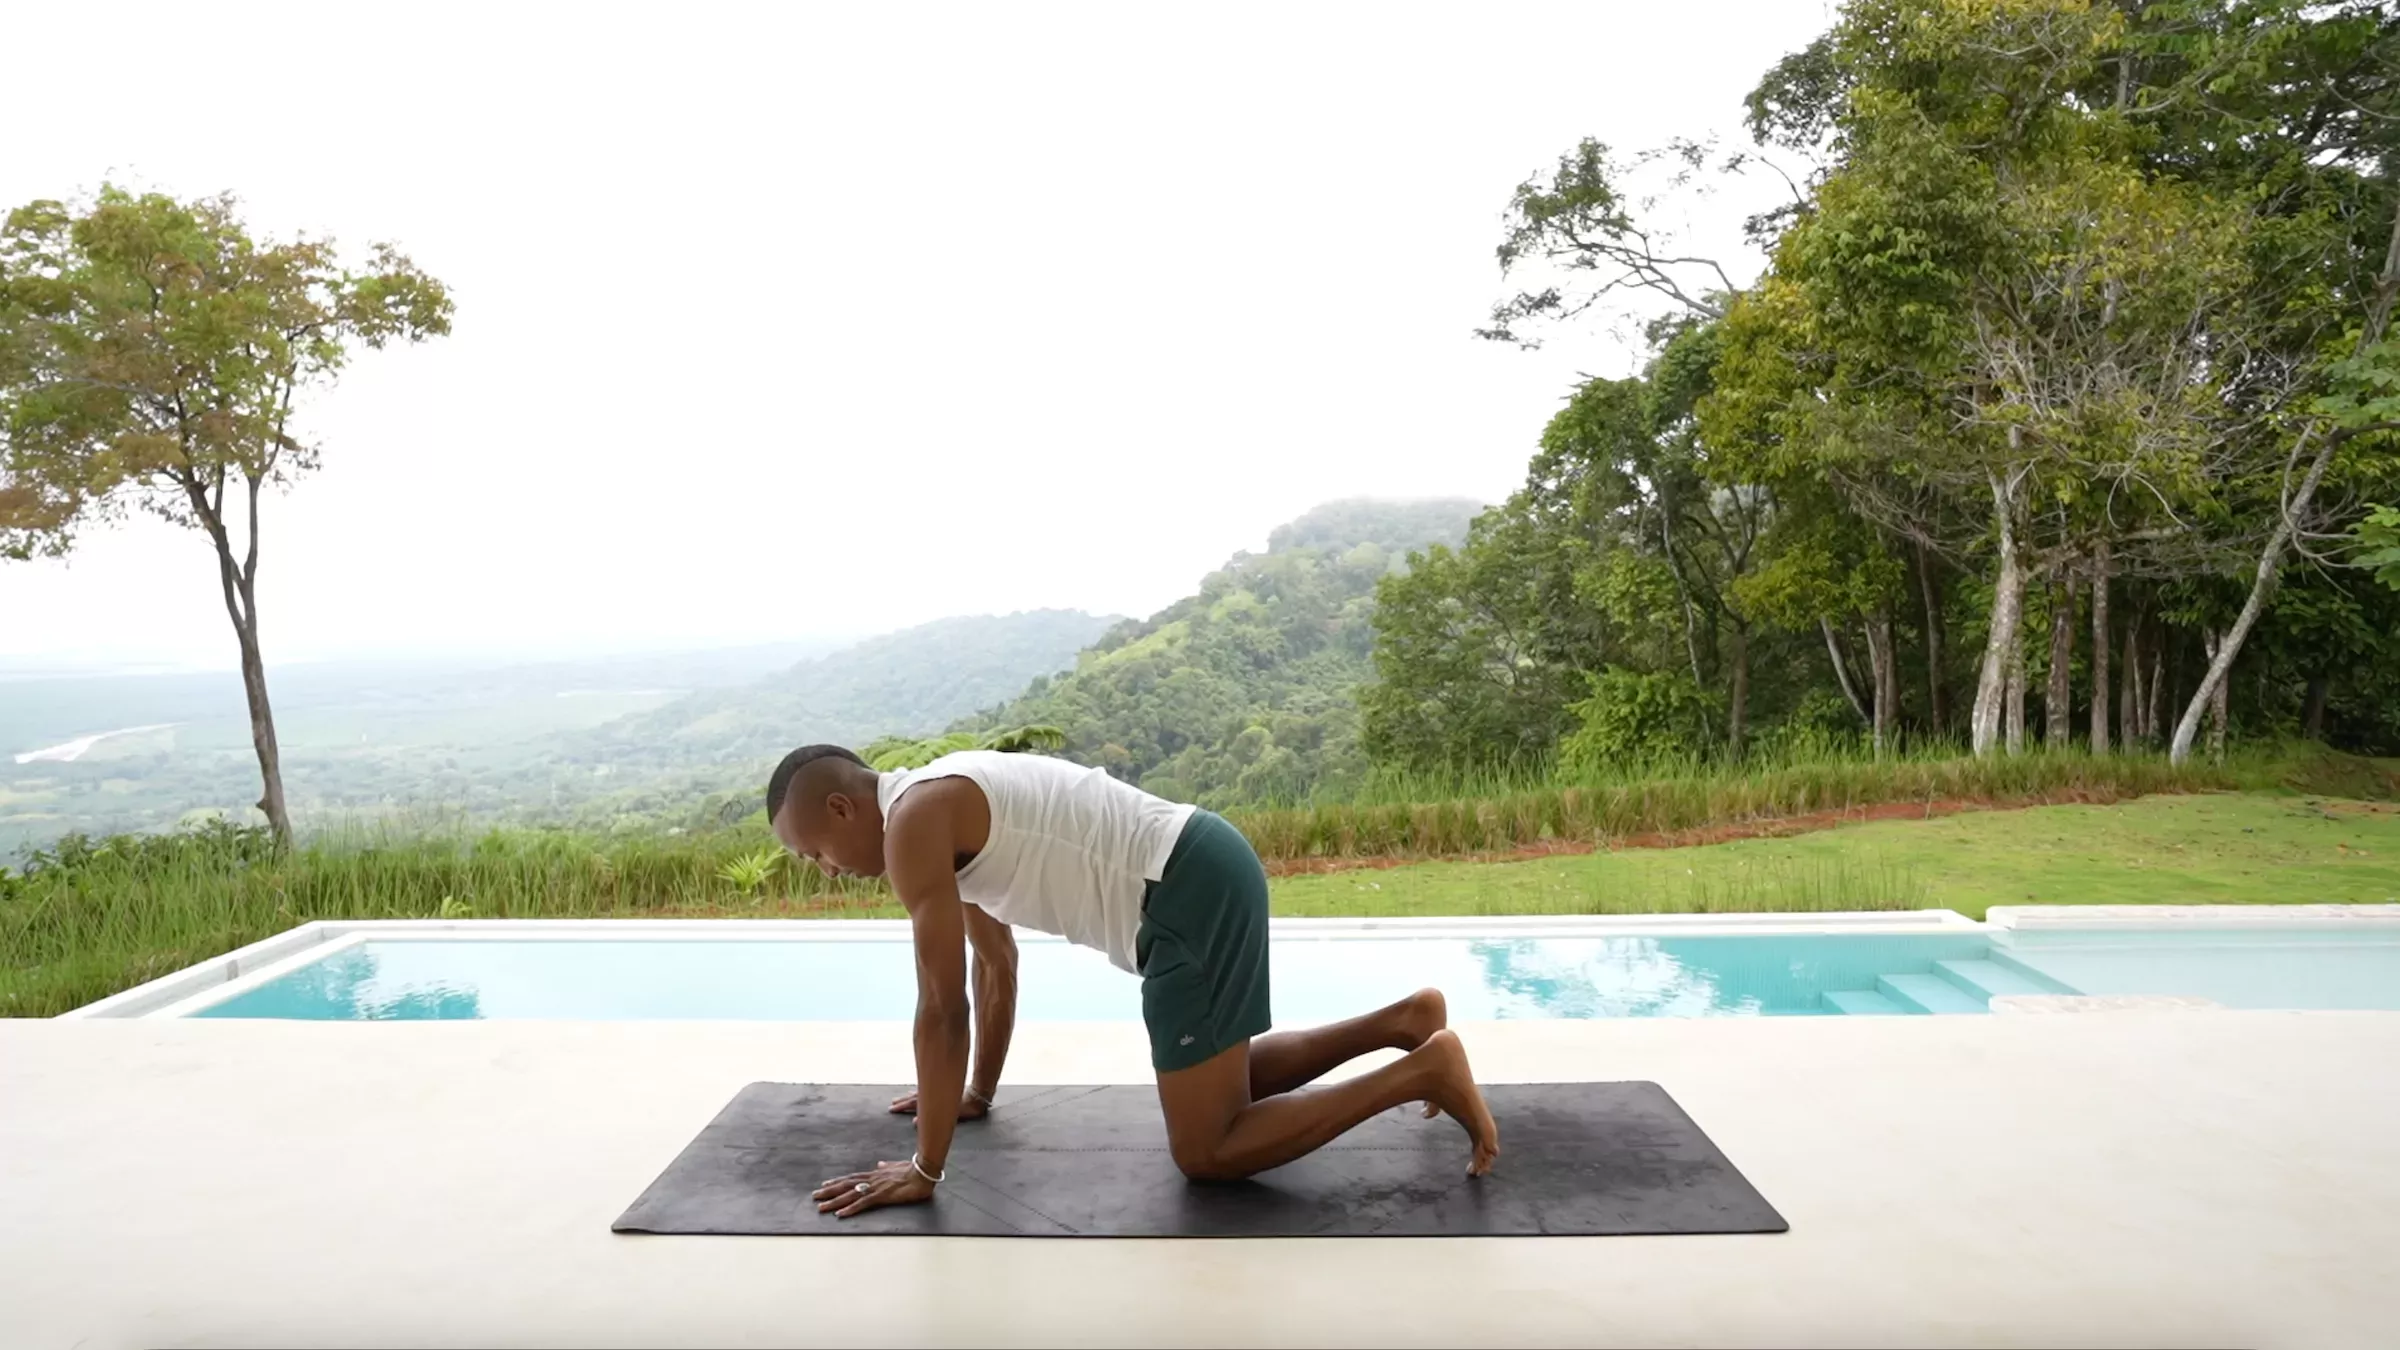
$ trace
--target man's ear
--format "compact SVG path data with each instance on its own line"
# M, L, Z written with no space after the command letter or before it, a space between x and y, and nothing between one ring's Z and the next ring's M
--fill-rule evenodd
M856 805L846 793L835 792L828 795L825 802L828 813L838 819L847 821L856 814Z

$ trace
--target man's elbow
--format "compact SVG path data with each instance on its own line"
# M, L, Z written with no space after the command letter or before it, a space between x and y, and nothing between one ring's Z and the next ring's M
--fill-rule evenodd
M918 1016L919 1023L948 1034L965 1035L969 1029L969 1001L963 989L954 993L929 989L920 993Z

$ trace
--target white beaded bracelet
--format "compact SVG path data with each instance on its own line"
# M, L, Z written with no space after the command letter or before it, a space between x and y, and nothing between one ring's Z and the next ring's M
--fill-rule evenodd
M966 1089L966 1096L988 1108L994 1105L992 1099L981 1092L970 1084Z
M921 1165L920 1154L912 1152L911 1165L918 1175L935 1184L939 1184L946 1179L946 1167L940 1176L926 1172Z

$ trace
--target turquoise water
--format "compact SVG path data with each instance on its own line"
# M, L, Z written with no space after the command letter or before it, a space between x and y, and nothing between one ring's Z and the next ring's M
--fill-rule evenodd
M2234 1008L2312 1010L2400 1010L2400 932L2393 929L2345 931L2295 928L2254 932L2222 931L2157 935L2125 932L2031 933L2017 935L2008 950L2017 960L2066 985L2094 994L2200 996Z
M2049 936L1999 949L1980 934L1774 934L1677 937L1278 937L1272 945L1273 1004L1278 1025L1305 1025L1353 1015L1430 984L1444 990L1456 1020L1786 1016L1982 1012L1995 993L2192 994L2235 1007L2400 1009L2400 932L2330 934L2174 934ZM914 963L906 940L546 939L376 940L349 947L191 1016L320 1020L527 1019L608 1020L907 1020L914 1012ZM1093 953L1052 941L1021 943L1021 1020L1140 1020L1139 983Z

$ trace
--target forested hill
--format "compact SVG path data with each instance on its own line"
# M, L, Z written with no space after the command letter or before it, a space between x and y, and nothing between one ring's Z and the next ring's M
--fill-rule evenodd
M1048 724L1068 732L1067 754L1172 798L1212 805L1298 793L1354 781L1367 767L1358 744L1357 687L1372 675L1373 613L1377 580L1406 566L1408 553L1438 543L1456 547L1483 504L1465 499L1398 501L1351 499L1328 503L1273 531L1265 554L1238 554L1190 595L1147 619L1118 624L1082 655L1072 672L1036 680L1019 697L961 725L975 729Z
M1462 498L1391 501L1355 497L1328 502L1269 532L1268 555L1307 549L1340 553L1364 544L1376 545L1404 564L1407 553L1438 544L1456 548L1464 541L1469 521L1484 509L1484 504Z

